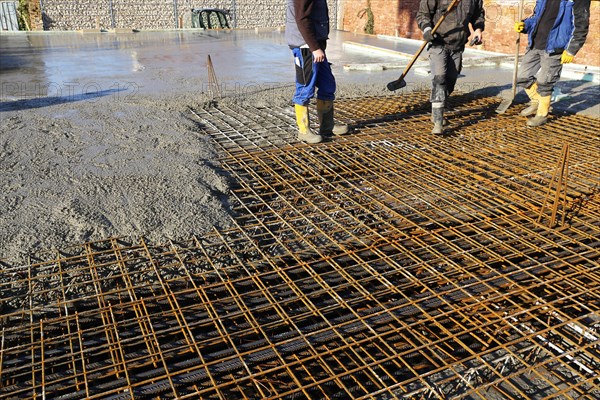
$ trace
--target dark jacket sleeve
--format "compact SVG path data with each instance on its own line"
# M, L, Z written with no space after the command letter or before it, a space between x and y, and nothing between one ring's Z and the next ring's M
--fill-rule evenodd
M416 20L419 27L423 32L427 28L433 28L434 24L433 22L433 18L435 14L437 6L437 0L421 0L420 2L418 11L416 16Z
M470 21L474 30L479 29L484 32L485 26L485 11L483 5L483 0L475 0L474 3L475 8L472 19Z
M311 14L313 7L313 0L294 0L294 6L295 18L298 29L305 41L311 51L315 51L321 48L320 47L315 35L311 18Z
M590 0L576 0L573 5L574 23L574 32L566 50L572 55L576 55L577 53L585 43L589 29L590 5Z

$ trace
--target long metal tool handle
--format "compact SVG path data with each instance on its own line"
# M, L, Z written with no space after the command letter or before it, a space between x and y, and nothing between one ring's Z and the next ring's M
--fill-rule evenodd
M403 72L399 78L395 81L388 83L388 89L393 90L402 87L398 84L403 81L404 78L410 70L420 55L428 44L428 42L424 42L405 68ZM438 21L432 29L431 34L434 35L439 27L446 17L455 7L461 0L453 0L448 6Z
M518 31L516 41L516 48L514 68L513 74L512 89L512 98L514 99L516 95L517 87L518 67L519 63L520 43L521 33ZM520 0L519 4L518 13L518 21L522 21L523 17L524 0Z

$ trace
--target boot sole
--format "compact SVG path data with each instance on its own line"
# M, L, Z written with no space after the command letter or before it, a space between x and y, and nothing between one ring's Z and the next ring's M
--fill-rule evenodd
M500 104L496 109L495 112L499 114L504 114L511 105L513 101L512 97L511 99L503 99Z
M332 131L333 135L338 136L344 135L348 133L349 131L349 130L348 126L344 125L342 126L336 126Z
M316 144L322 142L323 139L321 135L317 135L313 134L308 135L298 134L297 139L300 141L311 144Z
M548 122L548 118L544 118L543 120L535 120L534 122L535 117L527 121L527 126L530 127L538 127L543 125L547 123Z
M519 113L520 116L525 117L529 117L535 115L537 112L537 106L532 110L528 110L528 112L524 112L528 109L527 108L523 110ZM549 109L549 113L552 113L553 110L551 106Z

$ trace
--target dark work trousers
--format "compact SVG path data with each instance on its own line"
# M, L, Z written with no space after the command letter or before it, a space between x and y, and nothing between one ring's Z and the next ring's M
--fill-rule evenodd
M431 73L433 77L432 82L431 103L442 103L442 108L447 96L453 92L458 76L462 68L462 57L463 51L451 50L441 46L434 46L428 49Z
M528 49L523 58L519 67L517 79L517 85L522 87L529 88L533 83L537 81L538 89L538 94L543 97L551 95L555 84L560 78L563 66L561 63L561 53L551 54L544 50L532 49Z

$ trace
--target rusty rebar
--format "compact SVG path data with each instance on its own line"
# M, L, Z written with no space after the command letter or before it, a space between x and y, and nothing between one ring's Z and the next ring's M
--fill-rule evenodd
M0 270L0 398L117 399L152 398L280 399L299 398L487 398L529 398L534 390L545 398L598 396L600 307L600 198L594 192L600 183L600 165L592 145L597 142L598 120L579 116L559 116L535 131L511 124L516 109L498 117L493 112L496 99L459 96L453 100L448 137L431 136L426 93L413 93L401 102L386 97L344 101L337 104L338 118L354 126L355 133L314 146L296 143L293 113L286 108L259 109L218 105L194 112L222 152L222 164L235 182L231 205L236 215L230 230L218 230L180 242L156 243L113 238L81 245ZM563 230L551 230L536 222L556 161L551 150L568 141L563 173L569 175L569 199L582 199Z
M208 91L212 99L217 99L222 97L221 89L219 85L215 70L212 61L210 54L207 57L208 89Z
M555 194L552 203L552 209L548 224L550 228L554 227L556 222L556 218L559 206L562 205L562 212L561 225L564 225L567 211L568 170L569 166L569 144L565 142L554 172L549 184L548 190L545 197L540 210L537 222L540 223L543 217L552 191L554 190Z

